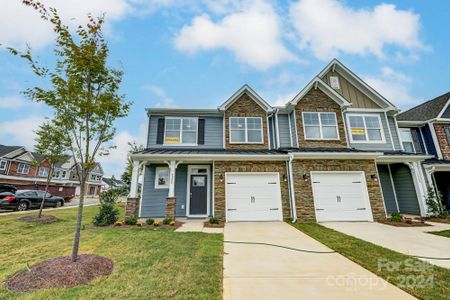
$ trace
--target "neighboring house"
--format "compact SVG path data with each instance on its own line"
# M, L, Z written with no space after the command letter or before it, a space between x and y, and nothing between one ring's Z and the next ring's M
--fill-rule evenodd
M227 221L273 220L292 219L302 221L368 221L385 219L388 214L398 211L416 215L425 215L425 180L421 171L420 163L431 156L404 152L395 119L398 109L338 61L334 60L306 85L294 98L281 107L273 107L246 84L216 109L172 109L156 108L148 109L148 137L146 150L132 154L133 169L127 213L143 217L199 217L214 216ZM141 173L144 179L140 198L137 193L138 179Z
M447 93L412 108L398 115L398 122L405 151L416 153L426 153L432 155L434 158L426 160L423 164L424 170L430 184L435 186L443 195L443 201L450 210L450 106L450 92Z
M50 167L49 163L39 154L34 152L28 151L23 146L10 146L0 145L0 183L7 183L30 188L34 185L39 188L45 185ZM66 161L55 166L50 184L56 186L50 190L69 196L79 195L80 191L80 185L75 165L75 161L72 157L68 156ZM86 191L89 196L95 196L99 194L101 190L103 171L100 164L96 164L94 169L89 176L86 186ZM64 188L74 187L65 193Z
M114 176L109 178L105 177L102 178L103 183L102 184L102 190L105 191L112 189L121 188L122 188L128 185L127 184L121 180L114 178Z

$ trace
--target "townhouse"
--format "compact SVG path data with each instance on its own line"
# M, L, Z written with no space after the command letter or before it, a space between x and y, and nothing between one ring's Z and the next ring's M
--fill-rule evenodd
M173 109L155 108L147 109L148 121L148 136L146 149L132 155L133 171L126 213L140 217L199 217L214 216L227 221L258 221L291 219L301 221L370 221L383 219L392 212L426 215L425 195L426 183L421 167L423 161L431 157L425 153L412 153L404 151L396 119L399 110L335 58L295 96L282 107L273 107L246 84L215 109ZM138 179L143 176L142 192L138 196Z
M44 188L50 168L49 164L39 153L28 151L24 146L12 146L0 145L0 183L5 183L14 185L21 189L25 189ZM60 195L69 198L80 194L80 185L75 161L72 157L68 156L66 161L55 166L50 184L50 192L56 195ZM88 181L86 184L86 188L88 196L97 196L101 190L103 171L100 164L96 164L94 169L89 175Z
M398 121L405 151L412 153L424 153L432 155L434 157L424 161L423 166L429 184L437 189L442 194L443 202L449 210L450 208L450 106L450 91L435 98L410 109L398 115Z

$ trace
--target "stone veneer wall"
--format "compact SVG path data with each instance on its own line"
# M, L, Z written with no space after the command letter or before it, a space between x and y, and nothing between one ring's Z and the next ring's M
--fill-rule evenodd
M282 201L283 219L290 219L290 206L288 182L283 180L283 175L288 176L286 168L286 161L232 161L234 162L226 161L216 161L214 169L214 190L215 194L214 201L214 206L215 216L225 221L226 214L225 211L225 172L279 172L280 178L281 195ZM220 175L223 175L223 182L220 181Z
M441 152L442 153L443 159L448 160L450 159L450 145L447 137L445 133L445 128L450 126L449 124L433 124L436 134Z
M315 222L316 220L311 181L311 177L307 182L303 178L304 173L310 175L310 171L364 171L366 179L371 206L374 220L382 220L386 218L381 188L379 182L371 178L371 175L377 175L376 164L374 160L294 160L293 164L295 197L298 222Z
M132 216L139 217L139 209L140 199L138 198L127 198L126 206L125 211L125 216Z
M323 92L319 89L315 89L313 88L299 101L295 108L299 146L301 148L313 148L317 147L338 148L343 148L347 147L346 133L341 108L337 103L330 98ZM303 125L302 112L335 112L337 121L339 136L339 140L305 140Z
M225 141L227 149L268 149L267 120L267 115L264 109L252 99L245 92L241 97L232 104L225 112ZM229 117L262 117L263 139L263 144L230 144L229 125Z

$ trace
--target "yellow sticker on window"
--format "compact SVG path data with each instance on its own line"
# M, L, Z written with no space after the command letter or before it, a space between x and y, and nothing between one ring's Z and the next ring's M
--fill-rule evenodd
M180 137L166 137L165 139L165 143L168 144L176 144L180 143Z
M354 135L365 135L365 129L361 129L357 128L359 129L351 129L351 134Z

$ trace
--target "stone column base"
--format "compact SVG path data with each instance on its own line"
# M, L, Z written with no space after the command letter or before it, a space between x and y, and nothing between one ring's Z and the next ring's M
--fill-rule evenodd
M140 199L138 198L127 198L126 206L125 211L125 215L126 217L131 216L140 217L138 216L139 212L139 207Z
M168 217L174 219L176 211L176 197L167 197L166 208L166 217Z

